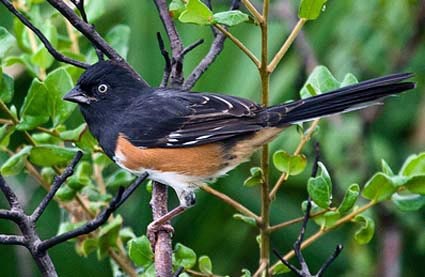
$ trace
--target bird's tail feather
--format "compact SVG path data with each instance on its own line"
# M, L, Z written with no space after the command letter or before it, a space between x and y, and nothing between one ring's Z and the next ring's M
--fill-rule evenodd
M265 110L267 115L269 124L273 126L280 126L312 120L317 118L364 108L368 106L379 104L383 98L401 93L401 92L415 88L415 83L411 82L402 82L414 75L410 73L400 73L369 80L345 87L323 94L305 99L292 102L271 107Z

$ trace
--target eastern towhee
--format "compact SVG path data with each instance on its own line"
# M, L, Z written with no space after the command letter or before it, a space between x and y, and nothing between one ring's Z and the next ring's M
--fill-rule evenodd
M151 179L171 186L176 192L180 202L179 208L155 223L163 223L177 213L194 204L194 190L205 181L221 176L249 158L256 149L269 142L278 134L293 123L298 123L333 114L359 109L379 103L384 98L414 88L414 82L402 82L413 75L408 73L390 75L366 81L305 99L268 107L263 107L249 100L226 95L210 93L195 93L166 88L160 89L147 86L141 82L125 68L111 61L100 61L89 68L80 78L74 89L65 95L64 99L78 103L91 132L98 140L105 153L121 167L135 174L148 173Z

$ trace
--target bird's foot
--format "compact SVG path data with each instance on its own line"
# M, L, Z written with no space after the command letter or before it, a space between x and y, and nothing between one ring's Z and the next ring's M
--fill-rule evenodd
M153 250L155 250L155 246L157 242L159 232L165 232L171 235L174 233L174 229L171 224L165 223L166 224L162 224L158 221L154 221L148 225L147 230L147 236L151 244Z

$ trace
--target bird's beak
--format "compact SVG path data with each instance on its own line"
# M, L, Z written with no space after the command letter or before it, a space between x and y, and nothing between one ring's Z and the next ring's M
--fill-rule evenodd
M90 100L89 99L80 88L79 86L76 86L63 97L63 101L64 100L77 103L80 104L90 104Z

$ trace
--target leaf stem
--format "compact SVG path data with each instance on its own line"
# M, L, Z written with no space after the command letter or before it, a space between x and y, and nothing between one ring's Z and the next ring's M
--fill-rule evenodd
M259 13L256 7L248 0L241 0L241 1L247 9L256 19L260 24L264 23L264 19L263 15Z
M350 221L356 216L360 214L375 205L378 202L372 200L363 206L355 210L349 214L340 219L333 225L329 227L323 227L311 236L304 241L301 245L301 249L303 249L309 246L310 245L325 234L332 230L337 228L346 223ZM292 250L292 251L288 252L283 258L287 260L291 259L295 254L296 253ZM280 262L276 262L269 270L270 275L273 270Z
M260 62L254 54L238 39L232 34L228 31L222 26L218 24L214 24L215 27L219 30L227 37L240 49L249 57L256 66L258 69L260 66Z
M306 133L302 137L296 149L293 154L294 155L299 155L301 152L306 143L310 140L312 135L318 124L320 120L321 119L317 119L312 122L311 126L307 129ZM286 180L288 179L289 175L285 172L283 173L282 173L269 195L269 197L272 201L275 197L277 192Z
M301 30L303 26L307 20L302 18L300 19L299 19L297 23L284 43L280 49L276 54L268 66L268 70L269 72L273 72L288 50Z
M254 213L240 203L231 198L225 194L222 193L218 191L207 185L201 185L200 188L204 191L218 198L229 205L233 207L238 211L247 216L255 219L258 224L260 220L259 216Z

